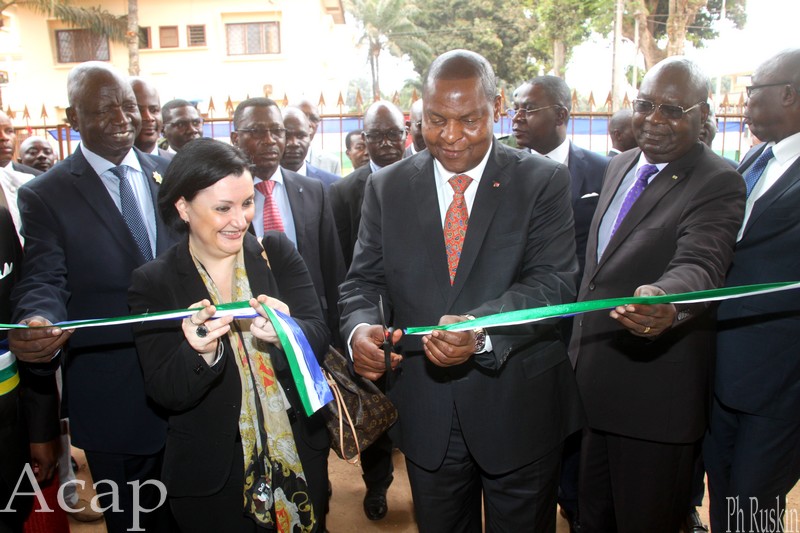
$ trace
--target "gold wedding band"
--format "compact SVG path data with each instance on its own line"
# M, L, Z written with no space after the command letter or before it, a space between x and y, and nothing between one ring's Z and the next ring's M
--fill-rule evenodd
M650 326L646 326L643 332L643 334L646 334L650 332L651 328Z

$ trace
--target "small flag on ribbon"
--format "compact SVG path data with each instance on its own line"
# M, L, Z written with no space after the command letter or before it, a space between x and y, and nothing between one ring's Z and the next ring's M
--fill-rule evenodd
M9 350L8 341L4 340L0 342L0 395L4 395L14 390L20 382L15 356Z
M313 351L304 334L294 319L280 311L274 310L262 304L271 321L287 357L292 375L307 416L310 416L326 404L333 400L333 396Z

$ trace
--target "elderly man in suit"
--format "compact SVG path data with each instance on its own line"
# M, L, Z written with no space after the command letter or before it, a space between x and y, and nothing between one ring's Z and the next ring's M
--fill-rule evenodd
M339 180L340 176L321 169L307 162L306 157L310 146L311 138L309 131L309 122L307 117L299 108L290 106L284 109L282 114L285 128L285 147L281 161L282 167L305 176L311 177L321 181L326 190L335 182Z
M364 116L364 130L362 137L369 155L368 164L358 169L331 187L330 192L332 208L347 268L351 264L361 216L361 210L367 178L373 173L402 159L406 135L403 122L403 113L398 107L387 101L379 101L372 104L367 110ZM364 501L365 514L372 520L382 519L388 511L386 493L393 480L392 449L392 442L387 432L362 453L362 462L363 476L367 489ZM386 384L381 381L378 385L382 387Z
M273 100L261 97L246 99L237 106L233 119L235 130L231 135L232 143L244 151L252 162L255 185L255 214L251 229L261 240L266 230L277 230L285 232L305 261L317 292L326 322L334 336L333 345L341 346L338 336L338 289L345 276L344 262L328 197L320 180L304 176L280 166L286 145L286 130L280 110Z
M713 531L736 530L782 531L782 513L786 511L786 495L800 478L800 363L797 345L797 331L800 324L800 305L795 291L722 302L718 311L717 364L710 426L704 444L704 453L709 482L711 527ZM765 142L740 165L748 191L744 222L739 232L733 260L726 281L731 286L797 279L800 254L800 49L796 48L778 53L755 69L748 91L745 119L753 134Z
M547 157L568 167L571 179L571 198L575 225L576 249L579 265L579 275L584 271L586 245L590 224L596 208L603 177L610 158L574 145L567 137L567 126L569 121L572 101L570 89L562 78L554 76L538 76L520 85L514 92L514 108L508 112L512 117L512 130L519 147ZM559 503L565 516L573 529L577 515L578 458L580 449L580 433L576 432L565 444L559 493ZM572 325L570 320L564 320L563 327L568 340Z
M581 532L677 532L689 506L693 465L706 424L714 338L713 317L705 305L625 305L608 312L591 313L575 319L570 351L589 422L582 441L579 492ZM579 293L579 302L613 297L669 294L720 287L732 256L735 236L743 216L744 186L738 174L697 139L707 116L708 79L694 63L683 58L667 58L647 72L634 105L633 128L639 147L614 157L608 167L587 243L586 267Z
M142 77L131 77L129 81L137 101L142 123L141 129L133 145L144 153L163 157L170 160L174 157L174 153L158 147L157 143L160 137L163 128L162 111L159 94L156 88Z
M367 164L357 169L339 182L333 185L330 190L331 204L347 269L352 261L354 248L357 240L364 192L367 179L371 174L402 159L406 134L403 124L403 112L391 102L381 100L372 104L364 114L364 131L361 136L368 153Z
M454 50L437 57L431 65L423 85L423 132L428 150L375 172L366 183L360 231L350 271L341 291L342 333L352 351L355 371L372 380L386 373L378 299L381 295L392 326L447 324L505 311L572 301L577 270L568 171L563 165L495 143L492 128L501 113L493 69L483 56L466 50ZM406 457L417 522L421 532L482 531L482 500L487 531L554 531L557 478L563 439L583 425L583 415L573 373L555 323L490 330L439 331L420 337L402 337L403 346L392 355L393 383L390 394L401 415L391 435ZM397 344L402 334L396 329L392 339Z
M173 244L174 237L157 216L155 205L160 177L168 161L144 154L132 146L141 125L136 99L127 80L102 62L86 62L72 69L68 78L69 122L82 136L77 151L60 164L20 189L19 194L26 258L21 278L14 290L15 319L29 325L47 326L66 320L128 315L127 292L133 270ZM130 325L74 330L51 327L10 332L11 349L21 360L42 363L45 368L60 360L65 370L68 409L74 444L84 449L95 480L109 480L118 486L121 512L114 512L111 493L99 496L110 532L124 531L133 524L134 496L131 484L159 479L161 458L166 435L165 418L147 399ZM141 493L140 507L157 507L161 494L150 485ZM148 530L157 531L164 513L157 512L141 517Z

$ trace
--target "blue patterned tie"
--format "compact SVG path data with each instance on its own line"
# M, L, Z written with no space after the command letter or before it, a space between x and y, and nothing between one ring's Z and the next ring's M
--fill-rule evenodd
M756 160L750 168L745 172L744 177L746 185L746 195L749 197L756 183L757 183L770 160L774 157L772 147L768 147Z
M616 232L619 226L635 202L642 193L647 185L650 177L658 172L658 166L650 164L646 164L638 169L636 181L631 189L627 193L611 231L611 237Z
M119 189L121 209L122 215L135 241L145 260L149 261L153 259L152 251L149 238L137 200L127 175L127 170L125 166L118 166L110 169L111 172L119 178Z

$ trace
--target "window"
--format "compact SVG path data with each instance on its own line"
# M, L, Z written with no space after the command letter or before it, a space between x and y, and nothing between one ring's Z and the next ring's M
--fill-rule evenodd
M228 55L276 54L280 54L280 22L260 22L261 23L226 24L226 31Z
M159 42L161 48L171 48L179 46L178 30L178 26L159 26Z
M205 25L188 25L187 28L187 40L188 46L206 46L206 36Z
M151 31L150 27L139 27L139 49L148 49L152 48L151 35Z
M109 45L107 37L93 33L85 29L74 29L70 30L56 30L57 60L60 63L65 63L82 62L92 60L107 61L110 59L109 54Z

